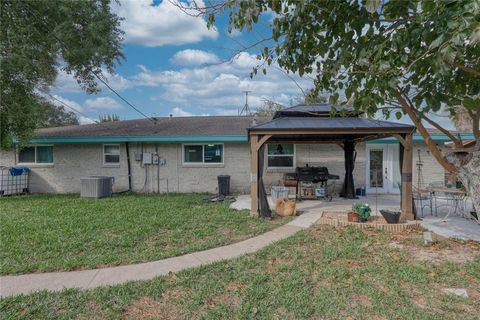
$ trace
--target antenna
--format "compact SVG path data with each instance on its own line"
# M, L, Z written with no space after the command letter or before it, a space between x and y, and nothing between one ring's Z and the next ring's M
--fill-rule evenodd
M245 104L243 108L241 110L239 114L240 115L242 115L245 111L245 115L249 115L249 111L248 98L248 94L252 91L243 91L244 94L245 92Z

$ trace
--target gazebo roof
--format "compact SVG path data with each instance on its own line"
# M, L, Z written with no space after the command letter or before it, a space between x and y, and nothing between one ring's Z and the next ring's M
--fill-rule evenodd
M275 114L274 118L270 121L260 124L248 128L249 135L255 134L260 135L270 135L269 141L294 141L299 143L304 142L336 142L344 140L348 140L356 142L365 141L401 134L409 134L416 130L414 126L397 122L393 122L359 117L361 113L354 111L352 107L345 107L335 106L328 104L316 104L312 105L299 105L279 111ZM332 112L333 109L337 110Z
M327 133L334 134L338 132L339 134L372 133L411 133L415 128L414 126L402 123L379 120L354 117L335 117L331 118L319 117L279 117L265 123L248 128L250 132L264 132L262 131L276 132L281 131L295 133L295 131L312 131L312 133Z
M282 117L324 117L328 118L333 117L356 117L362 114L363 112L354 111L353 107L349 106L341 106L324 103L319 103L317 104L301 104L278 111L274 114L274 119Z

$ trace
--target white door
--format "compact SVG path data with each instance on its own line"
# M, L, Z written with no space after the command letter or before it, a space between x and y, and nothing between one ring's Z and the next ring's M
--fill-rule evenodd
M399 148L398 144L372 144L367 146L367 167L366 169L367 193L371 194L376 193L400 193L399 185L400 181L399 158Z

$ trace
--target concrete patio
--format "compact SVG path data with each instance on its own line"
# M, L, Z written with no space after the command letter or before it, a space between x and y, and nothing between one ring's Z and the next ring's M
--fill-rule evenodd
M325 208L329 208L334 207L335 210L350 210L353 203L368 203L372 209L372 215L380 215L379 210L383 209L400 210L400 195L379 195L376 197L372 195L367 196L356 199L347 199L336 197L331 202L323 200L308 200L297 202L297 211L302 213L294 222L297 226L302 226L302 220L310 218L314 216L319 216ZM438 200L439 209L435 217L435 209L432 216L428 207L424 209L424 215L422 223L422 227L439 235L445 237L463 240L472 240L480 242L480 225L473 220L464 218L458 215L452 213L445 222L444 218L447 214L448 210L445 206L445 201ZM242 195L237 197L237 201L231 204L231 207L237 209L250 209L250 195ZM471 211L471 203L467 202L467 211ZM271 208L275 207L269 196L269 203ZM310 213L307 215L303 214Z

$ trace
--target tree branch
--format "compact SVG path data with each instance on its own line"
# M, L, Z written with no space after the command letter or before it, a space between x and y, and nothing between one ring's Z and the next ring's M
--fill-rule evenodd
M467 110L472 119L473 123L472 124L472 131L474 135L474 137L478 140L480 140L480 127L479 129L480 123L480 110L478 110L474 113L473 111L469 110Z
M452 65L460 69L477 77L480 77L480 72L471 68L458 63L453 63Z
M410 118L416 127L418 132L421 134L425 141L425 143L430 150L432 154L442 167L446 170L454 174L457 170L454 165L446 160L441 152L432 139L430 135L422 123L417 117L417 114L412 104L410 104L400 92L397 92L397 99L402 108L407 114Z

